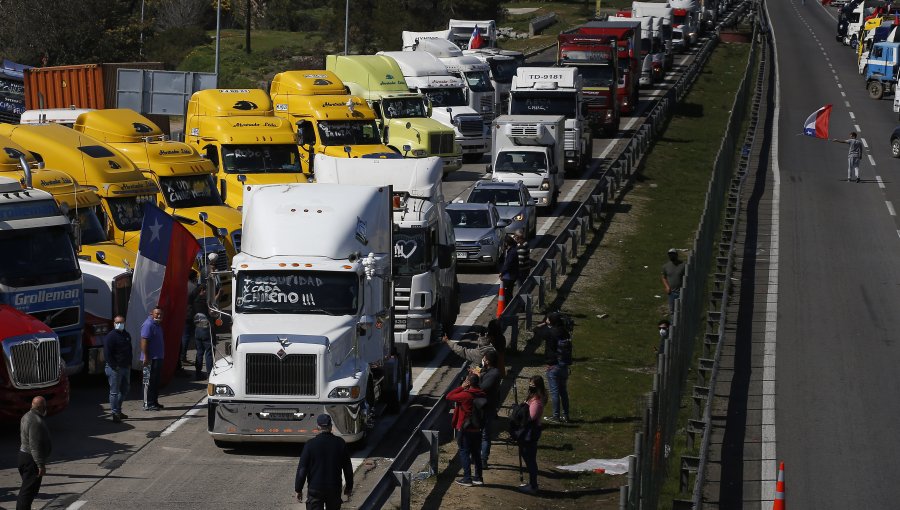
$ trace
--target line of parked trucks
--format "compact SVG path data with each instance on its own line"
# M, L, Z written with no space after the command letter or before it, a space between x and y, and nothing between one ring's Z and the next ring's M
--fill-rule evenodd
M432 347L455 322L460 307L456 263L475 262L453 233L461 218L449 216L441 189L443 174L489 155L487 170L493 183L514 185L539 208L553 211L566 174L584 170L591 163L593 130L616 134L621 114L637 113L638 85L655 83L674 48L669 28L685 27L688 42L704 20L701 9L664 4L664 15L639 2L621 19L597 21L559 38L557 67L526 67L521 53L495 49L496 27L492 21L452 21L447 33L403 33L403 51L363 55L329 55L322 70L286 71L275 76L268 92L256 89L212 89L195 92L187 105L183 142L170 140L153 120L128 109L41 109L24 112L20 125L0 124L0 311L4 363L0 367L1 418L11 419L25 411L33 394L45 395L56 413L68 402L67 374L103 372L102 341L116 315L126 313L145 203L157 204L191 232L202 248L195 270L226 291L209 307L231 316L232 342L208 378L209 432L218 444L239 441L303 441L314 435L316 414L331 414L336 432L350 442L363 440L381 409L397 410L409 396L411 382L410 350ZM516 224L535 232L522 210L490 224L501 229ZM488 48L464 48L476 26L484 32Z

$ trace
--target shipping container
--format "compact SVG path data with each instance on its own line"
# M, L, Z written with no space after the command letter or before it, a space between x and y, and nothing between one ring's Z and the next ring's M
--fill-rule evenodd
M132 62L130 63L116 63L90 64L37 68L32 68L25 71L25 109L66 108L73 106L77 108L117 108L116 99L117 71L121 68L163 70L163 62Z

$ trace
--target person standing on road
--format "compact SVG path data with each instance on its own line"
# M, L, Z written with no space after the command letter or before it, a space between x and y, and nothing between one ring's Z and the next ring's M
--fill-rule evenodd
M569 368L572 363L571 336L565 326L559 313L550 313L545 320L548 329L544 332L545 344L546 374L551 396L553 411L552 416L545 418L549 423L569 423L569 397L567 387L567 383L569 375Z
M495 366L499 369L501 377L506 376L505 361L505 351L507 348L507 343L501 322L499 319L494 318L489 321L486 327L486 335L491 346L493 346L498 355L497 363Z
M675 300L679 298L683 283L683 279L686 267L684 262L680 260L676 249L672 248L668 250L669 261L662 266L661 279L666 293L668 297L669 310L670 314L674 314L674 308Z
M141 354L140 358L143 366L143 407L145 411L156 411L164 408L158 401L158 391L164 356L164 339L162 325L162 310L155 306L141 327Z
M195 380L199 380L203 379L203 367L205 361L207 373L210 374L213 367L213 358L212 354L213 344L213 340L211 336L211 325L207 316L202 313L197 313L193 318L195 325L196 358L195 363Z
M486 396L487 402L484 407L481 440L481 456L482 470L488 470L488 460L491 448L492 430L492 424L496 418L498 409L500 405L500 387L502 375L497 367L498 351L491 350L485 353L481 363L482 367L479 372L480 382L479 386Z
M469 373L461 386L447 392L446 399L456 403L452 417L452 428L457 432L457 442L459 450L459 458L463 471L463 477L457 480L457 484L468 487L475 485L483 485L481 451L481 429L472 425L470 417L475 411L474 402L475 398L487 398L479 387L479 375ZM474 465L474 477L472 471L472 465Z
M529 425L519 444L519 453L527 468L529 475L529 482L520 486L518 491L533 495L538 493L538 484L537 479L538 473L537 458L537 443L541 435L541 417L548 398L543 379L540 375L535 375L529 381L529 391L525 402L529 408Z
M16 510L30 510L34 500L40 489L43 477L46 472L46 463L52 449L52 445L49 430L44 420L47 410L46 400L42 396L37 396L32 399L31 409L20 420L20 448L18 456L18 469L22 479L22 483L17 500Z
M520 271L515 241L509 237L505 237L502 246L501 262L499 270L499 275L503 288L504 296L507 301L512 298L515 285L519 278Z
M531 265L530 252L530 248L524 232L521 228L515 231L512 239L515 241L518 265L519 279L518 278L520 286L530 273Z
M187 310L184 331L182 337L179 366L188 365L189 361L187 357L187 354L191 341L195 338L193 316L198 312L194 310L194 302L199 291L200 286L198 282L199 273L195 270L191 270L188 278L187 291L188 295L187 302Z
M844 143L849 145L848 154L848 174L847 181L851 182L851 173L855 172L855 179L858 184L860 182L859 169L859 165L863 148L862 142L859 140L856 132L850 132L850 138L844 140L836 139L832 139L833 142L840 143Z
M316 420L320 433L304 445L295 476L295 489L297 500L303 503L303 487L307 484L306 510L339 510L342 504L341 493L341 472L345 480L344 495L351 498L353 487L353 469L345 441L332 433L332 420L328 414L320 414Z
M125 317L119 315L114 318L114 329L107 334L103 340L104 357L106 361L105 370L109 383L109 398L112 422L118 423L129 417L122 412L122 404L130 390L130 378L133 352L131 335L125 330Z

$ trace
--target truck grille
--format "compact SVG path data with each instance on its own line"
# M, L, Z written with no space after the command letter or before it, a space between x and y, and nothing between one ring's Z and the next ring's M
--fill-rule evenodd
M28 313L52 329L58 329L78 325L80 321L80 311L78 307L71 307L69 308L57 309L38 311L32 311Z
M564 135L564 150L576 150L576 132L572 129L566 128Z
M242 237L242 229L238 229L232 232L232 241L234 248L236 252L240 252L241 241Z
M60 372L60 348L58 338L44 338L25 339L9 348L10 364L12 371L12 383L19 388L29 388L53 385L59 380Z
M316 365L317 357L313 354L289 354L280 360L276 354L262 353L247 353L246 358L246 394L251 395L291 395L316 396Z
M585 98L585 102L589 108L593 107L596 108L603 107L607 106L607 96L594 96L589 98Z
M465 117L459 117L457 121L459 129L463 136L470 137L482 137L484 130L484 122L481 116L469 116Z
M455 138L453 133L435 133L429 135L429 145L430 155L449 154L454 152L454 148Z

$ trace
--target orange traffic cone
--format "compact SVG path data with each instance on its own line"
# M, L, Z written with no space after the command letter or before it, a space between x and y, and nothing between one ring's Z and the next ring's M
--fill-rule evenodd
M773 510L786 510L785 501L785 493L784 470L784 462L781 462L779 466L778 479L777 477L775 496L773 504Z
M497 310L496 317L499 318L503 313L505 309L505 296L503 283L502 282L499 288L499 292L497 306Z

